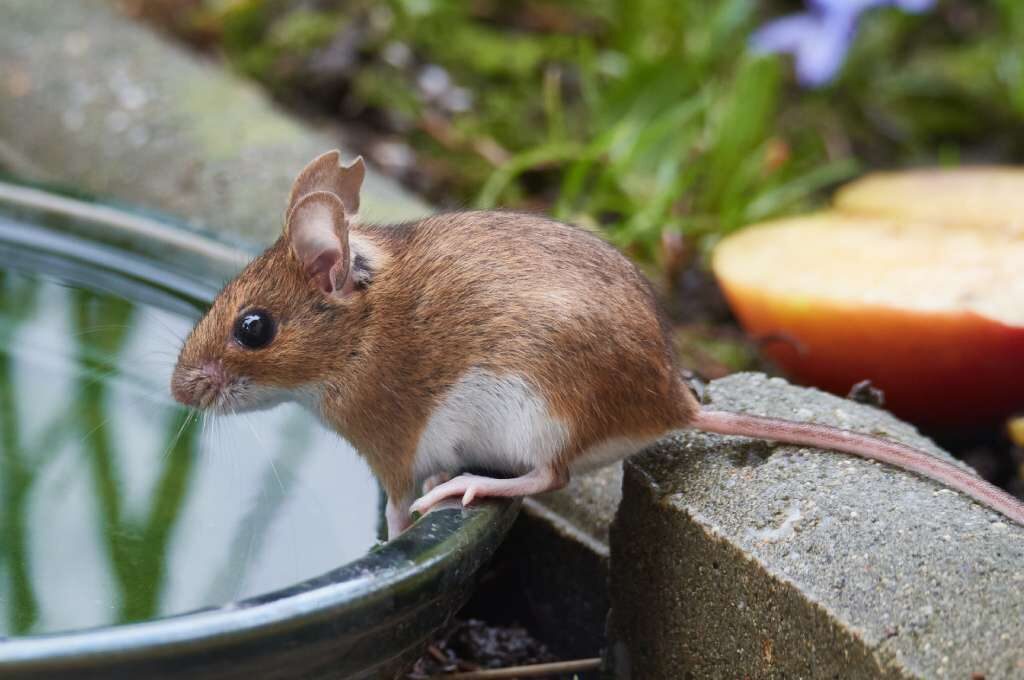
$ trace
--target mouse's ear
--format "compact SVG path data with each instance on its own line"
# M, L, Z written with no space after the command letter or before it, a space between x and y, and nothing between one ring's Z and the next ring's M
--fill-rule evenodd
M290 215L295 206L304 196L317 191L325 191L333 193L340 199L348 216L352 216L358 213L360 201L360 190L365 177L365 163L360 155L347 166L340 166L340 151L332 150L319 156L308 164L299 174L292 186L286 215Z
M366 168L364 160L360 154L347 166L343 166L339 169L339 173L335 183L336 192L343 203L347 215L354 216L359 212L361 187L365 178Z
M350 256L347 221L343 204L336 194L326 191L315 191L304 196L294 205L286 221L285 236L293 253L309 278L321 291L328 295L341 296L353 290L350 270Z

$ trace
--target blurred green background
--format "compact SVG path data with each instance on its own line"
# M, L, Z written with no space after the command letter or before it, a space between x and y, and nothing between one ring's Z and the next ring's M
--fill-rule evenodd
M357 126L353 147L436 203L444 207L497 206L545 211L559 218L601 228L628 253L673 275L719 236L746 224L820 203L835 184L869 168L941 163L1016 161L1024 145L1024 4L1016 0L948 0L919 15L885 8L865 14L844 67L833 83L816 91L800 88L787 57L756 57L747 49L750 33L772 19L805 9L802 2L766 0L510 0L135 0L121 5L206 50L222 54L235 69L265 84L281 101L304 112Z

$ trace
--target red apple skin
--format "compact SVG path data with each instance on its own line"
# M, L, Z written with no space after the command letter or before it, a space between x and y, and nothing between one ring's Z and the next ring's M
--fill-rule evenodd
M932 313L872 306L840 305L824 299L803 303L718 280L741 324L752 337L766 339L763 351L795 379L844 396L856 382L867 379L885 392L885 408L911 422L947 429L989 426L1024 410L1024 327L1009 326L969 312Z

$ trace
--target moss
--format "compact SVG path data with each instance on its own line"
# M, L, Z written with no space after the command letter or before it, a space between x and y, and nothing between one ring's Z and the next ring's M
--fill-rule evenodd
M345 23L343 17L333 13L298 10L286 15L272 27L268 41L279 50L295 50L301 52L310 50L320 47L329 42Z
M252 153L252 149L282 145L304 138L301 129L286 117L271 114L270 110L256 92L242 88L225 88L223 81L199 74L192 78L181 81L178 96L173 99L189 122L186 128L210 160L237 158Z
M700 324L678 325L674 330L674 342L680 364L695 371L701 376L715 378L734 372L749 370L757 370L763 367L758 357L756 346L748 339L733 330L726 330Z

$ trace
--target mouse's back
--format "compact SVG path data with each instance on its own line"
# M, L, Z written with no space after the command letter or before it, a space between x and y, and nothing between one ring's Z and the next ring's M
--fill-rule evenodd
M437 215L413 224L390 227L359 227L355 230L382 244L390 254L386 269L375 276L368 299L381 312L372 334L377 356L389 359L373 373L381 376L379 396L395 390L409 397L409 404L430 404L419 416L427 419L448 398L453 418L468 421L474 409L509 410L511 401L550 414L566 431L532 431L524 438L565 439L564 464L572 463L584 453L616 456L614 438L628 448L686 422L690 394L681 394L671 349L651 288L633 264L593 233L545 218L508 212L466 212ZM504 447L527 455L544 442L509 440ZM503 413L477 421L515 420L515 414ZM530 468L537 461L523 459L522 468ZM487 449L482 444L464 451Z
M172 379L172 393L183 404L224 413L260 409L291 398L307 406L362 453L388 493L388 529L395 534L408 524L408 510L419 483L431 475L481 467L521 475L517 481L489 481L507 495L521 495L557 487L571 467L598 465L631 453L668 430L688 425L698 406L676 375L670 344L648 285L629 260L591 233L544 218L504 212L446 213L405 225L375 226L358 223L359 193L366 171L360 159L343 166L336 150L314 159L299 175L290 193L281 237L225 287L184 343Z

